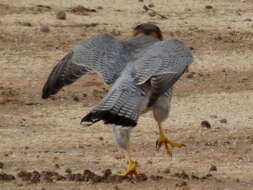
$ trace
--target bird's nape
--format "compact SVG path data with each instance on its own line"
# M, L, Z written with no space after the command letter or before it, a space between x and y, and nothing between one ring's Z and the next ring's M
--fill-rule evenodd
M149 35L147 36L152 36L159 39L159 40L163 40L162 32L161 31L159 27L153 24L149 23L146 23L138 25L133 29L133 34L134 36L138 36L140 34Z

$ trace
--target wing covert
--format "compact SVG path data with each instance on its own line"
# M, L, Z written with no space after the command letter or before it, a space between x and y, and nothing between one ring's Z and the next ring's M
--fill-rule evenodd
M193 58L191 53L185 45L181 42L177 40L170 40L166 41L161 41L156 43L152 45L143 53L141 57L134 62L136 68L136 72L135 81L139 86L149 80L150 78L168 74L175 75L180 75L185 69L185 67L193 62Z
M192 55L186 46L181 42L177 40L170 40L168 41L161 41L156 43L151 46L143 53L141 57L134 62L135 67L136 71L135 77L135 81L137 85L141 85L149 81L151 86L151 94L148 106L152 106L156 101L160 95L164 94L167 90L173 86L173 85L180 77L184 72L188 66L190 64L194 61Z

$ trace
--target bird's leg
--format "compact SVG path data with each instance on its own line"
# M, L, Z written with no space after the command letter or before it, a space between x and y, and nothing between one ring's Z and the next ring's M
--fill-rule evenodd
M160 148L160 147L164 144L166 151L167 154L171 156L172 156L172 151L169 149L168 144L172 146L173 147L179 147L179 148L185 145L183 144L179 144L170 140L165 136L164 131L162 127L161 122L158 122L159 131L160 135L156 142L156 148L158 152Z
M125 151L126 152L126 156L128 160L128 168L126 172L118 175L128 177L133 177L135 175L136 177L137 173L136 170L137 166L137 162L132 160L131 155L129 149L128 147Z
M131 128L118 126L112 126L113 128L113 133L117 143L120 148L123 149L126 155L126 157L128 160L128 168L126 172L118 175L121 175L119 176L133 177L133 175L137 175L136 169L137 167L137 162L133 161L131 157L129 145L130 145L130 138Z

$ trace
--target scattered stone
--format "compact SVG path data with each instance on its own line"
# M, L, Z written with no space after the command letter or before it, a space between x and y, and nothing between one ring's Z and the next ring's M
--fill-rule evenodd
M15 176L8 174L4 173L0 173L0 181L10 181L15 180Z
M213 176L211 175L213 174L208 174L200 178L203 180L207 179Z
M190 73L186 75L186 78L194 78L194 73Z
M152 164L152 160L148 160L147 163L148 164Z
M145 181L149 178L144 174L139 174L133 178L119 176L117 175L112 175L111 169L107 169L104 171L102 176L98 175L93 172L89 170L84 170L84 172L82 173L72 173L71 169L67 168L65 172L67 172L66 173L65 177L56 172L52 171L44 171L40 172L36 171L29 172L25 171L21 171L17 173L17 177L24 182L28 183L29 184L36 184L42 182L50 183L58 181L64 181L85 182L89 182L93 184L102 182L103 183L115 183L124 181L133 182L140 182ZM7 181L16 180L15 176L3 173L0 173L0 181ZM163 178L162 176L151 176L151 179L155 180L159 180Z
M65 20L66 18L66 12L64 11L58 11L56 14L56 18L60 20Z
M209 5L206 5L205 8L208 9L213 9L213 6Z
M140 174L142 173L138 174L136 177L136 181L138 182L145 181L149 178L144 174ZM162 180L162 176L158 176L161 177Z
M197 176L193 174L191 176L192 181L193 180L198 180L201 179Z
M49 32L50 30L49 25L47 24L41 24L40 27L40 31L43 32Z
M96 10L94 9L87 8L81 5L79 5L71 9L71 12L75 14L82 15L88 15L89 12L96 12Z
M189 12L192 10L189 8L185 8L184 11Z
M40 5L40 4L36 6L39 8L49 9L50 11L51 7L48 5Z
M234 12L239 16L241 16L241 14L242 10L240 9L238 9Z
M226 119L222 119L221 118L220 123L226 124L227 122L227 120Z
M112 175L112 173L110 169L106 169L104 172L104 173L103 177L107 178Z
M213 39L220 41L222 40L222 37L219 35L217 36Z
M156 16L156 13L152 12L149 12L148 15L152 17Z
M211 124L207 121L202 121L201 123L201 127L203 127L209 129L211 128Z
M38 171L34 171L32 172L31 183L39 183L40 181L40 173Z
M68 167L65 171L66 173L71 174L72 172L73 171L69 168Z
M167 174L171 173L170 168L168 168L164 170L163 173Z
M209 170L210 172L215 171L217 171L217 167L214 165L212 165Z
M152 180L157 181L162 179L164 177L162 176L157 176L151 175L150 178Z
M246 22L251 22L253 20L251 18L247 18L243 20Z
M186 179L190 179L189 175L184 171L180 172L182 173L175 173L174 176L179 178Z
M27 150L31 148L29 146L25 146L24 149Z
M27 27L31 27L33 25L29 22L19 22L19 24Z
M154 8L155 7L154 3L151 3L147 6L150 8Z
M4 165L1 161L0 164L0 169L3 169Z
M187 182L184 181L179 184L174 185L181 190L190 190L190 188L187 183Z
M97 9L102 10L104 8L102 6L98 6Z
M74 96L73 99L74 101L79 102L80 100L78 96Z

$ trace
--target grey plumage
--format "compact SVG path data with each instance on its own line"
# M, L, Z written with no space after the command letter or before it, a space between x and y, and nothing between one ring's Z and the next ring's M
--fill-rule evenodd
M166 93L181 76L189 64L191 64L193 59L190 51L186 48L182 42L175 40L161 41L150 36L141 36L130 40L124 41L118 40L109 35L97 35L87 40L83 41L72 49L55 67L49 77L43 89L43 93L42 97L46 98L55 93L65 85L70 84L87 72L96 72L100 73L106 83L112 86L107 95L103 98L101 102L97 105L82 119L82 123L90 125L102 119L107 124L112 124L124 126L135 126L142 111L153 106L158 106L156 102Z
M140 113L144 110L154 105L159 97L168 91L184 72L188 65L188 64L192 63L192 58L191 54L185 46L180 41L174 40L169 41L159 41L143 49L143 51L139 53L139 57L137 59L129 61L127 65L109 92L98 105L94 107L92 111L86 116L82 120L83 123L93 123L103 119L106 124L113 124L125 126L135 126L137 122Z
M139 53L145 48L159 40L145 36L126 41L123 41L116 39L109 35L105 34L101 34L92 37L87 40L83 40L72 49L53 69L48 79L43 88L42 94L42 98L46 99L51 95L55 94L63 87L72 83L82 76L88 72L96 72L100 74L104 80L107 85L112 85L119 76L121 72L130 60L133 60L137 58Z

